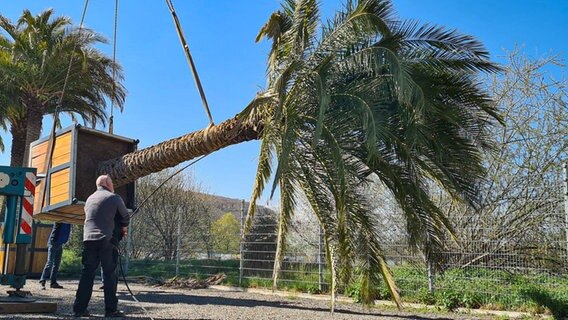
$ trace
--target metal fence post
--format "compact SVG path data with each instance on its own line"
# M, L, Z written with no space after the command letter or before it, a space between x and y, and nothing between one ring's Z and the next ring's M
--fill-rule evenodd
M239 286L242 286L243 271L244 263L243 257L244 247L244 228L245 206L245 201L241 199L241 203L240 230L239 251Z
M434 284L434 273L432 263L430 259L428 257L427 259L427 265L428 283L428 291L430 294L434 294L435 287Z
M427 250L425 250L424 254L427 266L428 287L428 291L430 294L434 294L435 286L435 276L433 266L431 259L431 258L432 257L427 254ZM427 243L430 243L430 235L426 230L426 235Z
M177 235L176 254L176 258L175 277L179 277L179 272L180 256L181 236L182 215L183 210L181 206L178 209L178 216Z
M565 162L564 165L563 169L564 177L564 206L565 222L566 242L566 249L567 261L568 259L568 162Z
M323 289L323 258L322 260L323 252L323 233L322 228L320 223L318 231L319 231L318 252L318 288L321 292Z

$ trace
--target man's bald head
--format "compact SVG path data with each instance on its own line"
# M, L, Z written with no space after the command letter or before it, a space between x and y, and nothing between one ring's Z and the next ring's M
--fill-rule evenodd
M109 175L102 175L98 177L96 181L96 186L99 187L104 187L106 188L112 192L114 192L114 187L112 181L112 180Z

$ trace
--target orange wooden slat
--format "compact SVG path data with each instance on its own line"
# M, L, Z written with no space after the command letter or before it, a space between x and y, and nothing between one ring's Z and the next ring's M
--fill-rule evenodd
M64 194L66 194L66 196L69 192L69 184L63 184L50 188L50 197L58 196Z
M67 194L61 194L63 195L51 196L50 197L50 206L53 206L63 202L69 200L69 195Z
M68 152L64 154L62 154L57 156L52 159L52 167L56 167L70 162L71 158L71 154L72 153ZM43 168L43 165L42 166Z

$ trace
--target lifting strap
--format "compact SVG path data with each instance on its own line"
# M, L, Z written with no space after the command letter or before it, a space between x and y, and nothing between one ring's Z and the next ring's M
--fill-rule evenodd
M173 4L171 0L166 0L166 2L173 18L177 33L179 37L181 43L193 76L201 98L205 110L210 122L210 126L214 125L214 122L210 112L206 97L195 65L190 52L189 47L185 39L182 28L174 8Z

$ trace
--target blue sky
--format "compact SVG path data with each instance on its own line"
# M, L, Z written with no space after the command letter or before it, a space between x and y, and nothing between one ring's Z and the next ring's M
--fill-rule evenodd
M124 1L120 2L118 29L118 59L124 68L128 93L124 113L115 113L115 133L140 140L139 147L143 148L205 127L208 122L180 45L165 1ZM270 14L280 6L278 0L232 0L213 1L200 0L184 1L178 0L174 2L205 90L215 123L231 118L242 109L265 84L265 63L269 48L268 43L254 44L255 36ZM566 57L568 50L568 2L564 0L393 0L399 16L447 26L475 36L485 44L497 61L505 49L511 49L517 44L522 45L528 54L536 56L553 51ZM258 142L249 142L219 150L193 167L197 177L211 193L234 198L248 199L251 193L258 152ZM54 0L24 0L12 1L2 0L0 7L0 13L15 21L26 7L34 13L52 7L57 14L71 17L75 23L79 23L84 1ZM89 3L85 25L112 39L115 0L96 0ZM321 0L323 14L328 16L341 6L342 0ZM6 152L0 155L0 164L9 164L10 137L8 133L1 133L6 145ZM109 44L100 48L111 56L113 47ZM44 126L44 135L52 127L49 117Z

